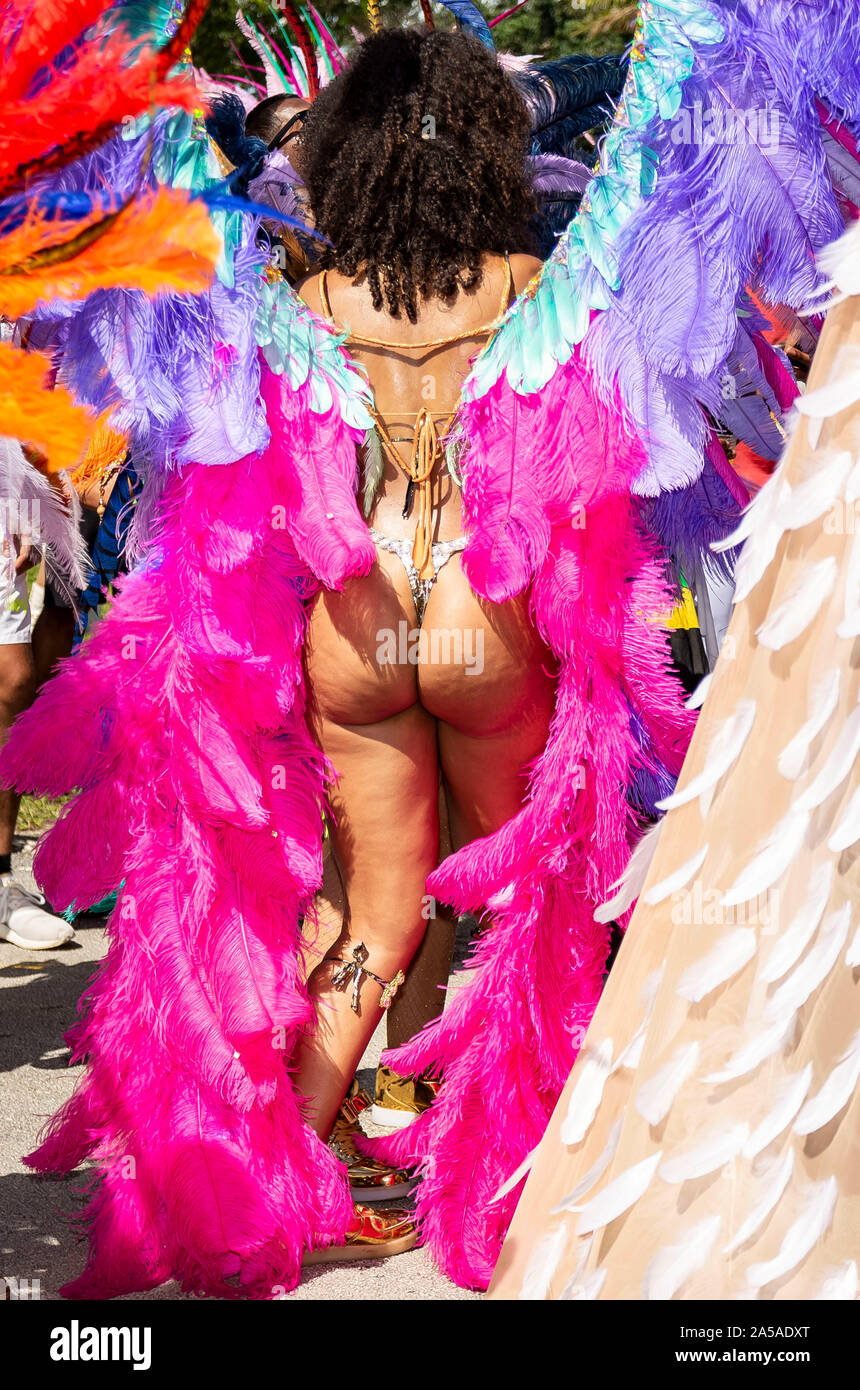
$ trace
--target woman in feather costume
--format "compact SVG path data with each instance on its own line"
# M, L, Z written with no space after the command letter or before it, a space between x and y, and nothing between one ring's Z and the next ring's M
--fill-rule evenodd
M269 443L216 468L193 459L194 433L183 435L184 469L162 489L154 544L91 641L21 722L2 759L7 779L49 793L80 789L39 851L38 874L56 902L94 902L124 879L106 960L71 1044L89 1070L30 1163L41 1170L68 1171L92 1155L101 1178L89 1210L90 1262L71 1296L107 1296L177 1278L190 1290L265 1298L297 1282L306 1252L344 1245L356 1222L344 1169L322 1139L365 1036L422 933L424 893L487 917L472 979L428 1030L393 1060L402 1072L440 1067L445 1081L431 1109L383 1148L392 1161L421 1166L418 1212L423 1236L451 1278L485 1287L515 1204L518 1166L541 1137L601 991L609 927L593 920L658 798L672 789L690 730L658 620L670 608L661 538L699 552L731 510L733 478L705 414L736 337L747 283L798 307L819 283L807 250L841 221L811 119L797 136L791 168L754 151L719 182L714 149L684 150L672 141L666 118L699 98L708 64L719 74L712 96L734 102L755 74L787 116L806 121L811 88L756 56L765 43L749 16L687 0L644 5L625 95L582 208L542 273L489 328L527 266L506 239L457 247L452 190L472 189L485 230L506 187L483 186L458 145L486 130L485 93L448 89L425 111L421 83L446 42L485 75L499 111L510 109L494 71L465 38L408 38L389 102L383 82L371 93L386 140L373 203L385 228L389 195L449 246L450 263L407 258L408 230L360 284L350 246L335 247L327 281L310 282L300 301L285 283L261 278L256 328ZM423 706L419 660L382 660L380 630L414 629L423 620L483 632L511 717L526 734L518 748L473 709L480 677L425 661L429 709ZM335 959L307 974L300 925L322 880L322 812L331 797L353 911ZM656 159L669 189L664 212L685 253L674 315L647 325L625 299L629 275L655 317L671 278L664 260L642 265L638 238L654 236ZM463 804L462 847L434 870L437 726L462 737L448 773ZM447 370L415 419L415 369L392 366L455 332L475 357L467 375ZM387 792L371 818L359 799L355 692L380 724L401 725L367 739ZM356 493L357 449L375 429L383 440L383 470L368 469L371 531ZM695 258L683 235L704 214L726 232L721 256ZM331 87L331 112L389 39L378 38ZM80 862L74 847L97 824L105 851L97 863ZM408 167L435 169L439 182L397 181L396 149ZM346 657L351 689L334 682L325 646ZM447 458L435 442L460 390ZM52 709L74 706L77 720L56 739ZM473 99L475 122L450 128L445 117ZM327 192L310 177L316 219L325 226ZM782 200L760 198L762 162ZM353 355L334 319L351 318ZM315 146L318 158L328 126L321 106ZM489 779L464 778L467 754ZM245 349L218 355L229 373ZM693 301L708 317L696 338ZM835 29L838 5L817 7Z

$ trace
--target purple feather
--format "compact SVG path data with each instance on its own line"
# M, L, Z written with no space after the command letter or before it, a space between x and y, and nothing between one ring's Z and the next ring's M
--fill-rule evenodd
M535 190L540 194L559 193L570 196L582 193L592 177L592 171L581 162L553 154L536 154L530 160Z
M817 252L842 231L842 217L831 181L809 74L803 71L804 40L796 26L787 35L760 17L753 23L744 11L727 7L719 11L727 33L722 43L696 47L694 71L684 84L680 109L670 121L654 121L645 138L659 155L658 184L622 232L618 247L621 285L608 310L594 321L585 340L586 353L606 391L617 390L627 415L644 439L648 461L634 487L641 496L660 499L652 514L669 551L692 558L691 547L715 538L737 512L730 469L719 484L703 478L703 460L711 436L707 415L725 422L761 452L778 452L775 428L768 412L774 400L760 362L748 350L735 365L768 401L751 415L747 403L726 405L722 392L729 356L744 343L736 314L749 284L767 303L802 306L821 283L815 262ZM816 6L842 33L844 14L836 5ZM690 507L689 524L684 521L682 497ZM679 498L661 497L682 488Z
M782 416L782 406L762 367L760 353L764 350L773 354L773 350L760 336L753 338L747 319L738 321L734 343L722 369L720 406L715 414L719 424L761 456L774 461L780 457L784 443L784 433L775 422Z

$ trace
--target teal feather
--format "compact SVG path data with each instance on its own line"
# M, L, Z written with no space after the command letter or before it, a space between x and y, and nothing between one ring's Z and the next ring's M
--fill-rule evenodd
M366 377L343 350L344 337L333 333L311 311L284 279L271 282L264 279L261 284L255 323L255 336L271 370L277 374L286 373L292 389L309 388L311 406L315 413L325 415L336 405L345 422L362 433L373 427L373 417L370 410L372 395Z
M693 69L696 44L719 43L725 32L714 10L696 0L651 0L642 6L626 80L613 122L600 148L600 166L587 187L579 209L546 264L536 294L516 300L490 347L477 358L464 388L464 400L478 400L504 373L516 391L527 394L541 389L587 333L593 311L608 308L611 291L620 287L615 247L620 234L644 198L651 196L656 183L657 157L647 140L654 120L671 118L680 106L683 84Z

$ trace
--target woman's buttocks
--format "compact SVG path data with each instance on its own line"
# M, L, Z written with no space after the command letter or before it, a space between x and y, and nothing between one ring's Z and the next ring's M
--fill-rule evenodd
M348 581L341 592L321 591L312 606L304 652L313 706L325 719L356 726L376 724L419 704L431 715L470 733L492 735L545 709L549 719L555 683L553 659L532 625L525 595L496 606L476 597L463 574L460 555L455 553L437 576L420 626L404 565L394 556L378 549L376 563L368 575Z
M545 712L548 722L554 702L555 667L552 655L539 638L528 613L528 600L525 594L501 604L492 604L476 596L463 573L460 555L455 555L439 574L429 598L421 630L421 647L417 668L418 699L430 714L468 734L492 736Z

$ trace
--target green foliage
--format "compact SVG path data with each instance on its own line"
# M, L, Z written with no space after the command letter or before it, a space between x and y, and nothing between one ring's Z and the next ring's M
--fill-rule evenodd
M528 0L527 6L494 30L497 46L502 50L519 54L533 53L552 58L579 51L594 54L620 53L632 39L637 5L613 0ZM238 33L235 23L237 0L213 0L191 47L195 62L213 75L243 71L235 50L239 49L247 65L254 67L257 61ZM354 32L367 33L369 26L361 0L320 0L317 6L343 48L352 46ZM423 23L418 0L380 0L384 26ZM274 28L272 7L264 0L244 0L242 8L249 17L269 28ZM512 7L516 0L478 0L483 12L489 19ZM439 27L449 28L454 23L442 4L433 3L434 20Z
M519 54L537 54L549 58L580 52L598 56L623 52L633 37L637 5L619 3L615 0L530 0L523 9L494 29L494 36L499 49ZM481 6L489 18L505 12L517 0L493 0L493 4Z

